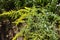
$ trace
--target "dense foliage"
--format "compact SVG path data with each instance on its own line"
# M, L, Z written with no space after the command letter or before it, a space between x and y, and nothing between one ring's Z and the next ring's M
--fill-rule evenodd
M51 9L48 10L54 10L52 9L56 7L55 6L58 0L12 0L14 1L10 0L0 0L0 10L6 10L7 11L13 9L18 9L26 7L24 6L28 7L32 7L34 5L38 7L43 7L47 6L51 8Z
M27 11L26 15L27 14L26 17L24 21L27 24L21 30L18 34L16 34L16 36L13 38L13 40L16 40L16 38L20 36L24 37L24 40L37 40L38 39L38 40L58 40L59 38L56 31L56 23L58 20L60 20L58 15L57 14L53 14L53 12L47 12L46 8L45 10L43 9L40 10L42 12L38 13L38 10L39 8L37 9L35 8L30 9L30 11ZM15 22L19 22L20 21L20 19ZM23 12L26 12L26 11L23 11ZM29 9L29 8L28 8ZM42 11L41 10L42 10Z
M0 0L0 14L1 12L0 17L0 21L1 23L2 19L6 18L6 19L10 20L11 24L15 24L15 26L17 26L19 30L19 32L11 39L9 40L16 40L20 37L24 38L22 39L25 40L59 40L60 38L60 36L58 35L60 35L58 31L60 31L60 27L59 29L60 25L59 27L60 23L60 6L56 6L59 4L57 4L59 0L12 0L14 1L10 0ZM10 27L9 25L8 27ZM6 12L7 11L9 12Z

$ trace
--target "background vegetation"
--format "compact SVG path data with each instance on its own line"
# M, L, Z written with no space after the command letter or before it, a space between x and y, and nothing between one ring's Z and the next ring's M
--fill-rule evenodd
M60 1L58 0L0 0L0 35L1 33L0 38L2 40L59 40L60 38L60 4L59 6Z

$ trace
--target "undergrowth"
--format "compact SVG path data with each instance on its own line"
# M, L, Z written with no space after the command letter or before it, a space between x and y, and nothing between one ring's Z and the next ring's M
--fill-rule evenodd
M53 12L46 11L48 10L43 8L38 8L34 7L30 8L25 7L25 9L22 9L17 11L13 11L5 12L1 14L0 13L0 18L2 18L4 16L9 19L14 21L11 22L14 23L17 25L20 23L26 23L26 25L20 29L20 32L16 34L16 36L11 40L16 40L17 38L22 36L23 38L24 36L24 40L58 40L59 37L56 31L56 22L59 20L60 20L60 18L59 18L60 16L59 17L56 13L55 15Z
M25 23L25 25L21 26L22 28L20 30L19 33L16 34L13 38L12 40L17 40L18 37L23 37L24 40L58 40L60 37L59 34L57 33L56 23L57 23L57 21L60 21L60 16L57 14L57 12L55 12L57 7L56 5L58 0L36 0L34 1L34 0L30 0L28 1L28 0L25 0L23 1L21 0L20 1L18 0L17 2L16 0L14 1L14 4L16 6L16 9L20 9L20 10L12 10L8 12L3 12L2 14L0 14L0 19L2 19L4 17L10 20L12 23L15 24L17 27L20 23L23 23L24 24ZM23 9L20 9L21 6L23 7ZM22 2L24 2L23 4ZM24 5L22 6L22 4ZM19 5L19 4L21 4ZM28 6L26 7L26 6ZM32 6L31 5L32 5ZM31 7L30 6L31 6ZM4 8L4 7L3 7ZM25 7L25 8L24 7ZM0 21L1 21L1 20ZM20 26L19 27L20 27Z

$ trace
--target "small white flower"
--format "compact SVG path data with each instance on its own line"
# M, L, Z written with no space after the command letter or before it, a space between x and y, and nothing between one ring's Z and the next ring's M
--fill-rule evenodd
M60 6L60 2L59 4L56 6Z

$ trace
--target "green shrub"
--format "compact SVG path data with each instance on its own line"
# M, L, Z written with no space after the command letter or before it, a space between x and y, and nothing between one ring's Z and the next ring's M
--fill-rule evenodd
M0 4L1 5L0 8L1 10L5 11L5 10L8 11L8 10L11 10L11 11L8 12L4 12L2 14L0 14L0 19L1 19L5 17L8 19L11 20L12 23L16 24L17 27L19 25L19 23L23 23L24 24L25 23L25 25L22 26L22 28L20 29L20 32L18 33L15 36L12 40L16 40L17 38L22 36L24 38L24 40L58 40L59 39L58 33L56 32L56 23L57 21L60 20L60 16L58 14L54 14L57 13L57 11L55 11L57 7L56 5L57 5L57 2L58 0L13 0L13 1L12 0L0 0ZM18 11L12 11L14 9L18 10ZM27 7L29 7L28 9ZM21 9L22 7L23 9ZM20 10L18 10L19 8ZM58 10L58 11L60 11ZM59 9L59 8L58 8ZM11 10L12 9L12 10ZM1 20L0 21L1 21Z
M60 20L59 18L60 16L58 16L57 14L53 14L53 12L47 12L47 10L46 9L41 9L40 11L41 11L41 13L38 13L38 10L39 8L38 9L34 7L33 8L30 8L31 9L27 8L28 9L28 12L26 16L26 18L25 18L26 20L24 20L26 24L26 26L25 27L22 27L22 29L20 30L20 32L16 34L16 36L12 40L16 40L16 38L23 36L24 37L24 40L58 40L59 38L57 32L56 32L56 22L57 22L57 20ZM19 20L15 22L19 22ZM27 11L25 11L26 13ZM31 10L29 11L29 10ZM26 9L25 9L26 10ZM23 11L24 11L24 10ZM42 11L41 11L42 10Z
M58 40L59 38L59 37L56 31L56 22L59 20L60 20L60 18L59 18L60 16L58 16L59 15L52 13L54 12L48 12L48 10L43 8L38 8L34 7L30 8L25 7L25 9L21 9L17 11L13 11L5 12L1 14L0 15L0 19L4 17L5 17L11 20L11 22L17 24L15 25L19 25L19 23L24 23L22 24L27 23L24 25L25 26L21 28L19 33L15 34L17 35L11 40L16 40L16 38L18 38L20 36L24 36L24 40Z

